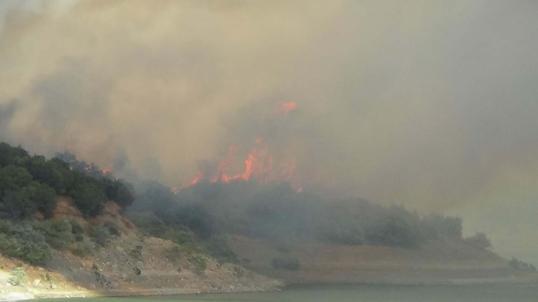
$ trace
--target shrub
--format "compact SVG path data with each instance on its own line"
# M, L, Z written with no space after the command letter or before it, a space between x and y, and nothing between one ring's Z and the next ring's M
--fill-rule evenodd
M72 233L74 237L75 241L83 241L85 237L85 233L84 229L80 224L80 223L75 220L70 220L71 227Z
M18 164L23 162L29 158L28 154L23 148L19 147L13 147L6 143L2 142L0 144L0 167L5 166L11 164Z
M99 226L93 226L90 230L90 235L93 240L97 245L102 246L106 246L106 245L112 236L108 228L102 225L97 225Z
M115 202L120 206L124 208L132 204L134 200L133 190L124 183L117 179L103 178L102 181L107 198Z
M51 258L51 250L44 237L41 233L33 228L31 224L27 223L21 223L17 224L7 221L0 221L0 252L7 256L18 258L33 264L42 264Z
M23 167L18 166L14 165L8 165L0 169L0 193L4 193L8 191L16 191L25 186L29 184L32 180L32 175Z
M108 221L106 221L103 225L103 227L107 228L111 236L120 236L121 234L121 233L117 225L112 222Z
M207 253L208 254L217 260L221 263L238 263L238 258L236 254L232 251L227 242L225 238L221 237L213 237L204 243L204 247Z
M85 236L83 236L82 239L72 244L70 249L72 253L78 256L83 257L91 255L95 249L96 248L95 243L90 240Z
M30 157L26 151L19 147L12 147L5 143L0 143L0 214L9 218L25 218L30 216L38 210L42 212L46 217L50 217L55 206L55 194L66 194L72 197L77 208L86 216L94 216L100 213L107 198L115 201L118 205L125 207L131 204L134 199L131 187L122 181L105 177L97 166L80 161L70 154L60 155L53 159L49 160L42 156L34 156Z
M235 277L240 278L244 277L245 273L245 271L242 267L235 265L234 265L233 269L233 273Z
M56 206L56 196L55 192L52 188L47 185L38 183L39 182L34 182L25 188L27 188L30 200L34 203L38 210L47 218L51 217Z
M55 193L50 187L32 180L32 177L24 167L10 165L0 169L0 211L9 218L14 218L18 219L28 217L34 214L37 210L41 210L46 216L50 216L55 205Z
M9 191L5 192L0 204L2 212L9 218L19 219L23 219L30 216L37 211L37 204L33 203L29 195L29 191L24 189L20 189L15 191Z
M282 269L295 271L300 269L300 263L298 259L293 257L289 257L287 258L273 258L271 263L273 268L276 269Z
M188 260L193 266L194 271L199 274L202 274L207 268L207 261L205 257L201 255L197 254L196 254L189 256Z
M379 221L367 230L366 236L368 243L391 246L410 247L417 247L421 239L420 236L420 232L418 226L414 224L414 222L402 215L396 215L392 214Z
M339 221L335 220L332 224L327 226L321 230L319 237L323 241L339 244L354 245L359 245L365 243L365 237L364 232L360 226L355 223L348 221Z
M8 283L13 286L18 286L22 284L26 279L26 273L24 269L24 268L19 266L15 268L11 271L10 276L8 280Z
M70 221L66 219L62 219L60 220L49 220L37 223L37 227L45 237L46 240L49 245L56 249L66 249L75 241L75 237L73 233L72 225Z
M133 249L129 251L129 255L138 261L142 261L143 259L143 245L136 245Z
M165 234L160 234L162 238L170 240L182 246L189 247L195 245L195 239L193 233L180 227L175 227L171 226L163 233Z
M106 197L102 187L100 186L98 182L88 176L78 175L77 179L72 187L69 191L69 195L73 197L76 207L80 210L83 215L88 216L94 216L98 215L101 211L103 207L106 200Z
M434 239L448 238L449 239L462 239L462 219L455 217L447 217L435 214L431 214L424 217L421 222L422 235L424 238L429 240Z
M511 268L517 270L517 271L530 272L536 272L537 270L535 266L531 264L527 263L516 258L512 258L508 263Z
M185 226L194 232L194 233L202 238L207 239L213 234L214 230L213 220L205 208L199 205L189 205L182 205L175 213L173 223Z
M483 249L487 249L491 247L491 243L487 237L484 233L476 233L476 234L470 237L464 239L465 242L470 245L476 248Z
M277 242L275 246L275 248L278 252L286 254L291 252L291 248L289 244L285 242Z
M174 246L170 248L165 251L165 256L169 261L176 262L180 259L183 253L181 247L177 245L174 245Z
M134 213L128 212L128 216L131 221L142 231L147 234L158 237L162 237L169 227L164 224L156 215L150 212L136 212Z
M33 181L25 186L14 190L5 192L1 201L2 211L7 214L11 218L25 218L29 217L39 210L47 217L51 216L56 203L55 193L51 188L45 185Z
M47 185L54 189L57 194L64 194L71 183L72 179L71 172L65 163L57 159L47 160L42 156L34 156L26 162L25 166L28 170L35 180Z

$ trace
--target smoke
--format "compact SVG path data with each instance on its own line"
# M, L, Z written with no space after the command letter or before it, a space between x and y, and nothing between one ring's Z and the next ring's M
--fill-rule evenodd
M322 187L387 203L402 203L418 209L465 213L464 209L488 207L493 196L502 196L504 202L527 204L538 197L535 181L538 170L538 109L536 75L538 68L536 2L532 1L393 1L132 1L6 1L0 8L0 139L49 154L67 149L84 159L117 169L120 174L158 179L174 187L188 182L197 172L199 161L221 159L231 144L247 147L262 135L281 156L293 156L297 161L297 172L306 186ZM282 102L296 102L297 109L278 119L273 115ZM476 222L477 228L488 225Z

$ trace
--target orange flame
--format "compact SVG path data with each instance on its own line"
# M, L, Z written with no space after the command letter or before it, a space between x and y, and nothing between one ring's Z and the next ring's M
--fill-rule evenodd
M218 163L216 171L210 172L209 176L200 170L184 188L194 186L203 181L207 181L211 183L229 183L239 181L248 181L254 179L259 182L264 183L279 181L288 181L296 190L300 191L301 187L295 179L295 173L296 165L294 160L281 163L276 170L273 167L273 157L269 152L268 147L263 140L258 138L255 144L246 155L242 163L242 170L236 173L231 173L232 165L235 154L235 147L230 147L227 156Z
M296 103L292 101L286 101L288 102L284 102L279 105L279 109L278 112L282 114L287 114L291 112L296 110L298 107L297 103Z
M112 169L110 168L102 168L100 171L102 175L107 176L112 174Z
M269 147L262 138L257 138L254 144L244 158L242 162L242 170L235 173L231 172L234 168L234 162L237 167L237 154L236 156L237 147L233 145L229 147L228 152L224 158L217 163L216 167L213 171L201 170L195 175L187 185L182 186L182 188L192 187L203 181L214 183L228 183L238 181L248 181L254 179L259 182L264 183L283 181L288 182L298 192L302 192L302 187L297 180L296 173L296 163L294 159L282 161L279 165L274 168L274 162L273 157L269 151ZM295 102L289 101L278 104L278 114L287 114L296 110L298 106Z

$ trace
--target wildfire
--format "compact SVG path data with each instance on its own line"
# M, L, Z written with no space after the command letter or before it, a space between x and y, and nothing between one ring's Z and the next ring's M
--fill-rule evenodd
M298 104L292 101L287 101L289 102L282 102L279 106L278 112L282 114L287 114L291 112L296 110L298 106L296 105Z
M294 158L288 158L284 159L279 157L275 158L272 153L269 144L261 137L257 137L247 152L240 152L240 148L234 145L230 146L225 156L215 164L212 165L205 162L197 174L186 184L181 188L192 187L202 182L219 183L226 183L255 180L260 183L281 182L287 182L299 192L302 192L302 187L297 180L296 173L296 162ZM276 109L279 114L287 114L297 109L297 103L289 101L280 103Z
M215 164L202 166L199 172L186 184L181 188L192 187L202 182L219 183L229 183L239 181L246 181L255 180L260 183L279 182L287 182L299 192L302 192L302 187L297 180L296 173L296 162L294 158L288 159L276 158L272 155L270 145L261 137L257 137L247 152L239 152L240 148L234 145L230 146L225 156ZM282 114L287 114L297 109L297 104L294 102L284 102L279 104L277 113ZM243 160L238 159L243 158Z
M273 164L273 156L270 154L268 146L263 139L258 138L253 146L245 156L242 162L242 167L240 171L232 173L234 166L234 162L237 157L237 147L230 147L226 156L220 160L213 171L199 171L192 179L187 186L193 186L203 181L208 181L214 183L228 183L236 181L248 181L254 179L260 182L267 182L280 180L285 181L289 181L294 177L295 161L290 161L285 163L274 169Z

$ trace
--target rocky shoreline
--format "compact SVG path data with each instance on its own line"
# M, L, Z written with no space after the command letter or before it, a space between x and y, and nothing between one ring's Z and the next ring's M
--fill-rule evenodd
M246 288L241 286L237 288L221 289L208 289L186 288L159 288L151 289L129 290L90 291L91 290L65 291L45 291L30 289L26 289L20 288L15 291L5 292L0 293L0 302L29 300L38 299L56 299L79 298L106 297L152 296L171 296L178 295L220 293L236 293L259 292L276 291L281 289L281 287L277 286L269 288Z
M95 297L106 296L147 296L210 293L253 292L277 290L283 286L283 282L258 274L233 263L220 263L209 256L197 255L199 262L192 260L193 255L179 254L172 259L168 253L174 245L169 241L151 237L142 239L131 236L124 236L108 247L100 249L91 257L78 257L67 252L56 252L47 267L32 266L19 260L0 256L0 301L11 301L47 298ZM142 253L133 256L133 247L141 247Z
M202 294L237 293L279 291L288 287L292 287L340 285L344 286L361 285L380 285L411 286L428 286L451 285L463 286L480 285L492 285L497 284L501 285L512 284L531 284L538 285L538 275L532 275L522 276L511 278L487 278L483 279L475 278L467 278L430 281L425 280L412 282L403 280L397 281L373 282L307 283L297 283L286 286L279 282L275 283L270 286L265 285L257 287L248 287L240 284L226 288L175 288L131 289L117 289L102 291L80 290L73 290L69 291L61 290L37 290L33 288L19 288L14 291L5 292L4 289L0 292L0 302L31 300L34 299L56 299L79 298L106 297L155 296L170 296L179 295Z

